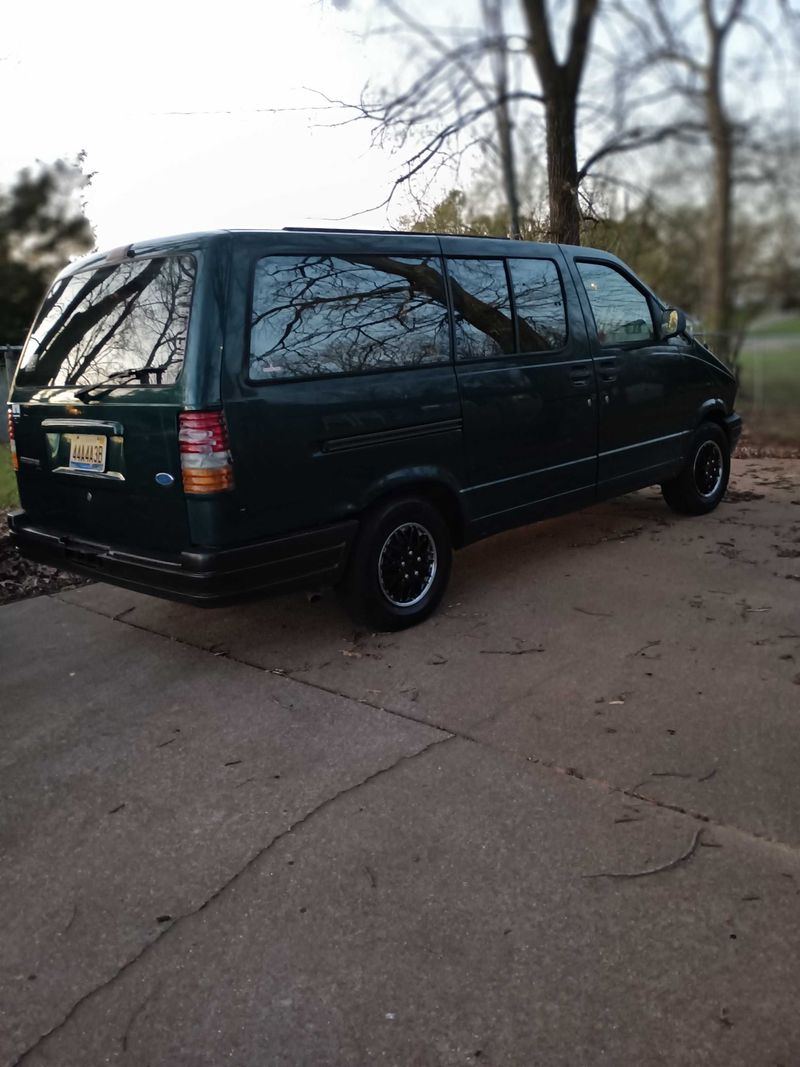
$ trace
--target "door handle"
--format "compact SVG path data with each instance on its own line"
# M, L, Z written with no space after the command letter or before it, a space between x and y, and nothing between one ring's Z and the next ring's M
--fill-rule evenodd
M603 356L596 360L599 373L600 380L605 383L615 382L618 378L619 364L617 354L614 353Z
M608 357L597 360L600 380L605 383L616 382L618 375L619 366L615 357Z
M591 367L584 364L572 366L569 372L570 381L577 387L588 385L591 377Z

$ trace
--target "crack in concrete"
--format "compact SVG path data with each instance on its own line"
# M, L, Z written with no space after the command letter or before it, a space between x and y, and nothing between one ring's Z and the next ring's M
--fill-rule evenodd
M563 767L544 757L524 756L524 762L582 781L607 793L612 793L642 802L653 808L669 811L720 829L739 834L748 841L770 844L796 854L800 848L775 838L720 821L704 813L680 805L658 800L637 791L645 781L633 787L618 786L608 781L590 776L573 767ZM516 759L511 753L466 731L438 725L391 708L322 685L313 681L275 672L246 660L229 655L225 659L243 666L340 697L446 734L445 741L455 738L487 748L506 759ZM123 624L165 640L173 641L196 651L209 652L204 647L141 625L126 619L117 620ZM55 593L53 597L68 606L78 607L106 619L115 618L96 609L64 600ZM478 727L492 719L490 715L476 723ZM796 637L800 635L788 634L779 636Z
M173 923L149 941L110 976L78 999L60 1021L44 1033L15 1059L9 1067L19 1067L51 1037L65 1027L83 1006L126 974L164 937L214 903L282 840L302 827L305 823L343 797L393 770L406 761L418 758L439 745L458 739L490 749L503 758L517 762L520 758L467 733L437 726L423 720L323 686L310 681L279 674L287 680L318 689L352 702L358 703L442 733L444 737L436 739L413 753L405 755L325 799L251 855L249 859L197 907L177 917ZM528 756L524 762L583 782L608 794L617 794L654 808L669 811L713 827L735 833L751 843L767 844L789 852L796 858L798 847L721 822L704 813L679 805L660 801L638 792L637 787L627 788L585 774L575 767L563 767L550 760ZM69 607L78 607L102 617L199 651L208 652L203 647L143 626L119 615L112 617L104 612L55 597ZM233 662L268 674L275 672L233 656L228 656Z
M353 703L359 704L429 729L455 736L465 736L447 727L443 727L398 709L389 707L359 696L355 696L334 688L297 676L282 669L270 669L238 656L228 651L222 656L205 646L193 643L184 639L121 617L126 612L113 616L91 607L54 596L52 598L69 607L75 607L110 621L116 621L144 633L167 640L198 652L202 652L271 676L311 688Z
M412 753L403 755L387 766L379 768L357 782L324 799L255 852L227 880L222 883L198 906L180 915L158 935L150 940L134 955L117 968L112 975L82 995L72 1006L62 1018L10 1063L8 1067L19 1067L48 1040L67 1025L83 1005L115 983L133 967L157 944L164 938L168 937L186 921L198 915L220 898L280 842L303 826L317 815L345 796L356 791L380 777L389 773L405 762L418 758L437 746L455 739L455 734L448 733L444 738L438 738ZM128 1031L135 1017L147 1001L145 1000L128 1024Z
M156 984L140 1003L130 1017L127 1025L121 1039L121 1046L123 1053L127 1052L131 1033L135 1025L142 1013L148 1005L157 995L160 991L161 986L161 982L157 982Z
M790 853L796 858L800 853L800 845L795 845L767 835L754 832L729 823L722 822L714 817L687 807L659 800L637 791L645 782L632 787L617 786L608 781L585 774L575 767L563 767L549 760L528 756L526 762L561 775L573 778L600 789L607 794L615 794L647 805L652 808L664 810L679 814L712 827L738 835L748 842L768 845Z

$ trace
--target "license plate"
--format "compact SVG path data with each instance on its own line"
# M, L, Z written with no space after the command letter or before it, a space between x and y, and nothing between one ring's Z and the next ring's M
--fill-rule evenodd
M72 434L70 440L70 447L69 468L78 471L105 472L107 439L104 435Z

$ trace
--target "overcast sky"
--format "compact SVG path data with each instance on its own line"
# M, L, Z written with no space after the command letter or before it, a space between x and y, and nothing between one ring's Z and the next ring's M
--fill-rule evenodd
M395 163L382 153L369 150L369 133L364 124L331 131L318 128L307 113L268 114L255 109L300 107L313 101L305 86L356 99L379 51L390 46L373 42L367 51L352 31L357 16L339 12L329 0L263 0L259 4L232 0L221 3L139 0L134 4L46 2L4 5L0 65L1 127L0 182L8 182L21 166L87 150L86 169L97 172L86 200L101 248L157 234L226 226L263 227L315 223L378 203L387 193ZM360 219L359 225L385 225L384 211ZM232 113L179 115L179 111Z
M6 2L0 42L0 183L6 183L24 165L87 151L86 170L97 172L85 199L101 248L151 236L216 227L278 227L289 224L386 226L386 210L346 218L385 199L402 160L371 148L365 122L325 130L318 123L342 116L298 110L316 101L308 87L354 101L369 78L375 86L402 80L409 70L405 43L379 34L364 42L358 35L370 21L386 21L376 0L228 0L224 3L201 0L141 0L126 6L93 0ZM765 53L754 48L746 26L733 44L729 63L736 71L727 88L743 114L797 100L798 63L789 64L779 77L764 73ZM408 0L412 11L450 32L475 10L474 0ZM586 114L607 94L607 82L595 82L592 67L583 84ZM622 157L625 176L641 175L651 157ZM677 156L675 148L656 148L656 164ZM594 130L589 120L580 147L590 152ZM400 197L392 211L392 222L410 205ZM519 12L512 3L509 17L519 28ZM611 40L611 51L625 45ZM541 114L527 120L541 124Z

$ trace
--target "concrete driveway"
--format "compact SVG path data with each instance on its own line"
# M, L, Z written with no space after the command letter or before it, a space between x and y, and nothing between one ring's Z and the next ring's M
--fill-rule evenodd
M736 460L730 498L710 518L678 519L653 490L475 545L458 555L449 597L433 621L398 636L354 631L331 597L298 595L217 611L192 609L97 585L0 608L0 851L0 1063L93 1067L98 1064L359 1067L364 1064L541 1067L654 1064L786 1067L800 1063L800 467L798 461Z

